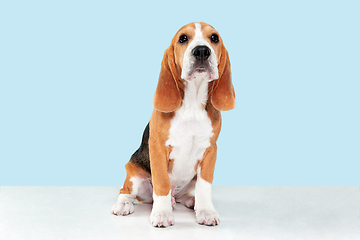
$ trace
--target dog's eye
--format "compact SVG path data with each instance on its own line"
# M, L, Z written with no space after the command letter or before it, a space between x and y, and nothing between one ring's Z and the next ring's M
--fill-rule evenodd
M217 34L215 34L211 35L211 38L210 38L212 42L217 43L219 42L219 38Z
M179 39L179 43L184 43L188 41L188 39L187 35L183 34L184 35L181 35Z

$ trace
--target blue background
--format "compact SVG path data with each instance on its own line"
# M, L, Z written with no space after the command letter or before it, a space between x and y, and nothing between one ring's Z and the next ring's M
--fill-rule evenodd
M360 115L359 110L360 92L360 5L358 1L123 1L0 1L0 185L122 185L125 175L124 166L140 144L142 133L152 113L152 99L156 86L163 54L177 30L188 22L203 21L214 26L220 33L229 52L232 65L233 81L237 96L237 106L233 111L223 112L223 128L218 141L218 159L215 171L214 185L358 185L360 181Z

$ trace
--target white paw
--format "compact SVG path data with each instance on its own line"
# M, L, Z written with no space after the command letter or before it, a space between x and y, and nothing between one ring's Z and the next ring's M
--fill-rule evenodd
M164 211L156 212L152 211L150 216L150 220L151 224L155 227L166 227L170 226L174 224L174 219L172 211Z
M220 223L219 214L213 209L203 209L201 210L197 209L196 212L196 219L197 223L204 225L210 226L214 226L219 224Z
M112 214L117 215L121 215L125 216L130 214L134 212L134 209L133 200L129 197L123 194L120 194L116 203L113 205L112 210Z
M180 203L189 208L194 209L195 202L195 198L194 196L189 194L190 195L185 195L178 198L176 198L176 202Z

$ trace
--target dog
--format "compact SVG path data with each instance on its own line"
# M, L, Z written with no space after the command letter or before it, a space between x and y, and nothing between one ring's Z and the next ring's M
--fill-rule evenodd
M126 167L127 175L117 200L112 209L112 214L125 216L134 212L134 200L153 204L150 220L151 224L156 227L167 227L174 224L172 208L177 202L195 210L197 223L212 226L218 225L220 221L219 216L212 203L212 183L217 150L216 142L221 128L221 111L232 110L235 106L235 91L232 83L230 62L228 53L218 32L211 26L203 22L186 24L176 33L164 54L158 82L153 101L154 109L150 121L144 131L140 147L132 156ZM191 194L195 188L195 196Z

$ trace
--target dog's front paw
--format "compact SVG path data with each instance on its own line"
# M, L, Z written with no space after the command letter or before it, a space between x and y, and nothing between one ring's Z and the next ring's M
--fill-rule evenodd
M218 225L220 222L219 215L216 211L215 209L197 209L196 212L196 219L197 223L202 224L200 225L214 226Z
M166 227L170 226L174 224L174 219L172 211L152 211L150 216L150 220L151 224L155 227Z
M124 194L120 194L118 199L117 202L113 205L112 210L112 214L117 215L121 215L125 216L130 214L134 212L134 206L131 198L130 198L126 196L121 196Z

